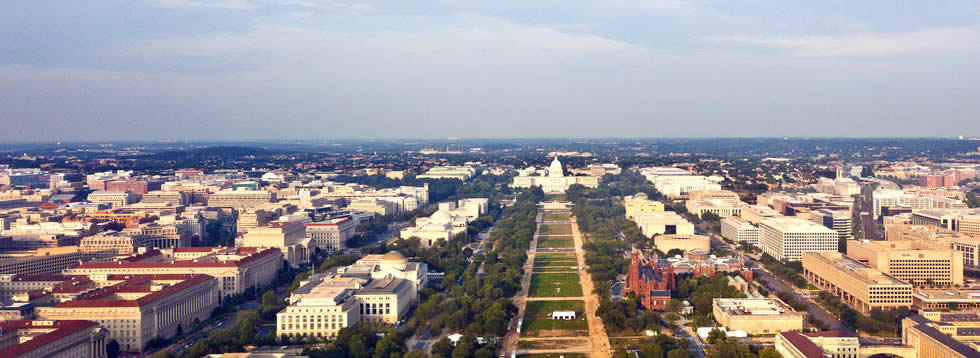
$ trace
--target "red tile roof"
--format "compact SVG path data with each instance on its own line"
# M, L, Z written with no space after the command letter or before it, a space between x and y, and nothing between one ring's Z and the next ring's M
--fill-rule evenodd
M829 331L824 331L804 334L807 336L810 337L858 337L853 333L842 330L827 330Z
M822 349L803 335L793 331L779 333L783 336L807 358L822 358L824 357Z
M166 296L180 291L208 280L213 280L212 276L200 274L189 274L185 275L134 275L132 279L128 280L123 283L107 287L81 295L74 300L61 303L54 307L60 308L73 307L139 307L150 303ZM168 286L158 291L152 292L134 300L124 300L120 299L112 300L102 299L117 293L150 292L150 287L142 284L154 279L159 280L173 279L174 276L181 276L182 281Z
M38 321L20 320L13 320L0 323L0 332L4 332L8 334L20 329L53 329L53 330L42 334L28 341L21 344L17 344L6 349L0 350L0 357L13 357L24 354L38 348L56 341L84 329L97 325L95 322L80 320L64 320L56 321L51 325L33 325Z

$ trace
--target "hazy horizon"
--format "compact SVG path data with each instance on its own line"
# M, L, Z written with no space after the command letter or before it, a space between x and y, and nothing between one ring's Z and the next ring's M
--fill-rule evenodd
M980 3L973 1L929 3L858 2L778 3L755 1L719 4L680 0L545 3L506 1L459 3L439 1L239 0L92 1L0 2L0 140L7 143L141 141L366 140L550 138L947 138L980 136L980 68Z

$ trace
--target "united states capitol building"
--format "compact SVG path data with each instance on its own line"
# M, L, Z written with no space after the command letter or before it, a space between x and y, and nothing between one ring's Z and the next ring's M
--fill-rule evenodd
M545 193L564 193L572 184L579 184L589 188L594 188L598 187L600 178L596 176L566 176L561 163L556 156L547 169L537 169L533 167L529 167L520 171L518 176L514 177L511 187L516 188L529 188L535 186L541 186Z

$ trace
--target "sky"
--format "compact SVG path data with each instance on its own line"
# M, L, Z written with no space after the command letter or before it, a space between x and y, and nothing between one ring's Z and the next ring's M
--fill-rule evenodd
M0 142L166 140L555 137L980 136L980 1L806 1L557 0L368 0L360 1L280 0L137 0L61 1L12 0L0 2Z

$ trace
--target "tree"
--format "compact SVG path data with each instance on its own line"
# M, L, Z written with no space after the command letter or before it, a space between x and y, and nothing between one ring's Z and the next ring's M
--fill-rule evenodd
M641 349L640 353L643 358L664 358L664 353L660 346L653 344L646 344L642 346L641 345Z
M713 328L709 333L707 337L709 344L716 344L719 340L723 340L726 338L726 334L719 329L717 328Z
M351 356L355 358L366 358L370 357L368 350L363 340L359 336L355 336L351 341L348 347L350 352Z
M769 347L762 349L759 353L759 358L782 358L781 354L777 352L774 348Z
M404 358L425 358L426 356L424 352L423 351L415 350L411 350L406 353L403 357Z
M394 338L393 334L388 334L376 344L374 356L376 358L396 358L401 357L404 352L401 346Z
M276 294L272 291L268 291L263 294L262 299L262 304L265 305L272 306L277 304L277 298Z
M667 355L667 358L689 358L688 351L684 349L676 348L677 349L670 350Z
M635 333L637 332L644 327L643 321L640 318L636 317L631 317L626 320L625 325L629 328Z
M855 327L858 319L858 312L853 309L849 308L845 308L840 314L840 321L846 325L850 327Z
M683 302L678 299L670 299L667 304L667 311L669 312L676 313L680 313L683 309Z

